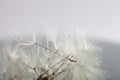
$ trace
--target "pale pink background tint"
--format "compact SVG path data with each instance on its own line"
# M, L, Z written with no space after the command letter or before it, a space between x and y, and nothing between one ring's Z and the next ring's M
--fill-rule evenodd
M3 37L14 34L23 34L28 33L28 24L29 22L32 27L36 27L38 29L42 28L46 25L48 27L53 29L56 28L62 31L63 30L68 29L72 30L76 28L80 31L90 35L96 38L105 40L109 41L118 42L120 43L120 35L119 37L120 31L120 1L118 0L0 0L0 37Z

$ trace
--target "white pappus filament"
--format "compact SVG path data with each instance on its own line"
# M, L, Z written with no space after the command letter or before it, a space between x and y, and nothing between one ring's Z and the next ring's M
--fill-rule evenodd
M0 76L0 80L99 80L103 78L104 72L100 67L100 62L101 62L99 54L98 55L99 49L93 43L78 34L65 34L61 36L56 35L58 34L53 34L51 35L47 34L47 36L44 36L38 35L31 40L27 39L23 39L22 41L17 41L16 45L15 45L14 49L12 49L6 48L4 53L1 55L3 56L0 61L1 69Z

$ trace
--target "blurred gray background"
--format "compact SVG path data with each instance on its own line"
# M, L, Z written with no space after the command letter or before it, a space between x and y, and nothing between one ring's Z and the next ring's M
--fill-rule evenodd
M6 39L14 35L25 35L30 34L32 29L28 30L32 27L39 32L44 28L48 30L55 31L63 32L66 31L72 31L76 30L80 32L85 33L95 40L100 43L100 46L102 46L103 50L101 54L103 58L103 64L102 62L103 67L108 73L109 77L108 80L120 80L120 35L119 37L120 31L120 4L119 6L120 2L119 0L0 0L0 38L1 42ZM0 45L2 48L2 42Z

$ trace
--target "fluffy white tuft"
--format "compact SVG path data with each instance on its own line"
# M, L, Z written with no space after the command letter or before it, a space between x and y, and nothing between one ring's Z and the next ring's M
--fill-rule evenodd
M50 77L50 80L101 80L105 72L100 69L100 62L101 62L99 54L98 55L99 49L94 44L85 38L85 37L78 34L65 34L61 36L60 36L56 34L48 34L45 36L37 35L37 36L30 40L28 39L23 39L22 41L18 41L18 42L14 48L15 49L11 50L7 49L3 55L3 57L1 61L1 69L0 80L38 80L39 76L43 74L44 74L43 78L48 76ZM41 80L42 80L42 78L40 79Z

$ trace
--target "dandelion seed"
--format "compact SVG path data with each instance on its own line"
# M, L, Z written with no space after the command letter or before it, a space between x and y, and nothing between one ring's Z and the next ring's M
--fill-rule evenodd
M3 73L5 73L5 76L1 78L8 80L98 80L98 79L103 77L103 72L100 68L100 61L101 61L97 52L97 48L91 43L77 34L78 35L72 34L66 34L61 37L54 35L53 37L48 35L47 36L46 38L40 37L40 39L39 39L36 37L35 37L31 40L25 41L23 40L18 43L13 50L14 51L8 50L7 49L8 54L5 56L5 60L2 61L3 65L4 65L3 69L4 69Z

